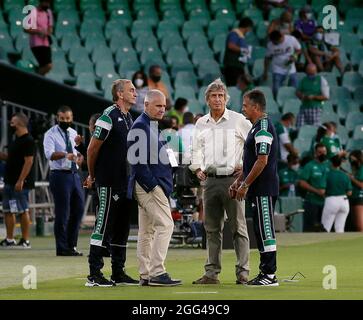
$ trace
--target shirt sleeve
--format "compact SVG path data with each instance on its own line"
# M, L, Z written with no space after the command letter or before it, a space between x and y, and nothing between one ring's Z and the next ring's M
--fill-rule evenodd
M321 92L323 96L325 96L328 100L330 97L330 89L327 81L322 75L321 78Z
M193 137L191 147L191 156L192 154L191 164L188 168L193 172L202 167L203 161L202 147L201 143L200 134L200 128L198 125L198 121L195 128L193 135Z
M35 144L33 140L31 139L32 140L28 140L24 147L24 157L34 156L35 152Z
M248 134L252 127L252 124L242 115L240 115L240 119L238 129L239 127L240 133L244 141L246 141Z
M346 191L348 192L353 190L352 184L350 178L349 180L348 176L346 176L347 180L347 190Z
M51 132L47 132L44 137L43 144L44 149L44 153L47 159L50 160L51 156L55 151L55 147L54 138L50 133Z
M308 182L310 178L310 166L307 164L306 164L300 173L299 178L300 180L304 180L304 181Z
M234 32L230 32L230 34L228 36L227 43L232 43L239 46L239 36Z
M272 143L273 139L273 135L269 132L266 130L262 129L256 133L254 138L255 140L256 151L256 155L269 155L270 153Z
M272 45L270 41L267 45L267 48L265 56L267 58L271 58L273 54Z
M292 37L293 39L293 46L295 50L301 50L301 46L298 40L294 37Z
M53 27L54 25L54 19L52 11L50 9L46 12L48 13L49 23L49 27Z
M112 129L113 125L111 117L107 115L104 114L98 118L95 125L95 131L93 135L94 138L104 141L106 140L109 134Z

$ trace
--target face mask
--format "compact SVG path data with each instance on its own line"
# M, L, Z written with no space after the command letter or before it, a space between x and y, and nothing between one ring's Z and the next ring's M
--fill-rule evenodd
M292 169L295 171L299 171L297 170L301 167L300 166L299 164L294 164L296 165L292 165L291 168Z
M315 35L315 39L318 41L322 41L323 39L323 34L322 33L318 33Z
M136 79L135 82L135 86L139 88L143 86L144 82L144 80L142 79Z
M320 162L324 162L326 160L327 156L324 154L322 154L318 156L319 163Z
M306 13L306 18L309 20L313 19L312 18L312 13Z
M184 112L189 112L189 107L187 107L189 106L185 107Z
M71 127L72 123L73 122L69 122L59 121L59 123L58 123L60 128L65 131L66 130L70 127Z
M153 81L157 83L158 82L161 80L161 76L151 75L150 77L152 80Z
M350 163L352 167L357 168L359 167L359 165L358 161L354 160L351 160Z

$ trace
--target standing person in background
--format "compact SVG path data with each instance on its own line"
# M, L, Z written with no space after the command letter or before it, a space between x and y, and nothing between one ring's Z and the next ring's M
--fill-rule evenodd
M249 18L245 17L240 20L238 28L233 29L228 35L227 38L224 58L223 62L224 66L224 75L226 82L226 86L236 86L238 77L246 72L245 67L247 63L249 58L251 58L251 46L249 46L245 39L247 33L251 31L253 26L253 21Z
M302 41L306 42L310 40L314 34L315 32L316 26L316 22L313 18L313 12L309 11L307 7L303 8L299 11L299 19L295 21L294 26L295 30L299 31L301 33Z
M269 41L267 45L267 49L264 64L263 80L267 80L270 63L272 67L273 85L273 93L276 98L279 89L287 78L289 78L289 86L297 87L297 83L296 68L295 64L301 51L301 46L295 37L283 34L279 31L275 30L269 34Z
M4 182L5 184L3 194L3 211L5 216L6 238L0 242L0 246L10 247L16 245L14 234L16 219L16 214L19 214L21 218L21 225L22 237L18 245L19 246L27 249L31 248L29 237L30 220L29 213L29 189L34 188L34 182L33 163L35 152L35 143L27 128L28 124L28 119L26 115L22 113L15 113L10 120L10 128L17 138L8 146L8 153L0 153L0 160L6 160Z
M287 168L282 169L279 171L280 195L285 197L290 196L296 196L296 190L298 178L299 162L299 157L295 154L289 154L287 157Z
M183 123L184 125L182 127L179 131L179 136L181 137L183 146L184 146L184 154L183 156L186 162L183 161L183 163L189 163L191 159L192 142L192 138L195 130L194 119L193 113L189 112L185 112L183 118Z
M188 106L188 100L184 98L178 98L175 102L174 106L167 114L167 116L171 117L173 116L177 117L178 121L178 124L181 126L183 123L183 115L188 109L187 104Z
M132 82L136 89L137 96L135 105L132 106L131 109L139 113L142 113L144 109L144 101L146 94L147 93L149 89L148 84L148 79L146 74L142 71L138 71L133 75L132 80Z
M164 83L161 79L163 70L162 69L159 65L154 65L150 66L149 71L148 86L149 90L154 90L152 89L160 90L165 96L166 97L167 109L168 111L171 107L172 103L169 91L165 84Z
M281 32L281 34L291 34L293 30L293 26L292 21L293 21L291 12L287 11L284 11L280 16L280 18L273 20L270 24L268 28L267 33L270 34L271 32L276 30Z
M87 147L84 143L84 139L81 135L77 135L75 138L75 149L85 157L86 160L87 154ZM97 120L101 115L100 113L92 114L89 120L89 129L91 138L95 130L95 124Z
M266 113L266 100L263 92L257 90L253 90L244 94L243 101L243 113L252 124L252 128L249 132L244 146L243 163L243 171L230 187L229 191L231 198L242 200L246 198L252 210L254 227L257 243L260 254L259 274L253 279L248 281L247 285L254 286L278 286L279 284L275 273L277 269L276 254L276 240L273 217L275 205L279 192L279 187L277 170L278 150L277 138L274 126Z
M35 10L35 13L31 13L36 18L35 25L33 20L29 22L34 25L34 29L32 25L23 30L30 35L30 46L33 53L39 65L38 73L41 75L45 75L50 71L52 67L51 46L51 36L53 32L53 17L52 12L50 8L51 0L40 0L38 6Z
M350 163L354 174L349 175L351 181L353 186L353 192L351 196L351 206L352 206L356 230L362 232L363 230L363 152L360 150L355 150L350 153L349 158Z
M58 109L57 116L58 123L49 129L45 134L43 143L45 156L50 162L50 173L49 178L50 188L53 195L55 208L55 215L54 232L56 240L56 256L82 256L83 254L77 251L78 234L84 211L84 193L77 167L83 163L83 157L75 148L75 138L78 134L71 126L73 122L73 111L67 106L63 106Z
M99 205L94 230L90 238L89 268L90 272L85 285L89 287L109 287L115 285L138 285L137 281L128 276L125 271L126 251L130 226L131 202L127 197L128 172L127 151L127 135L133 123L129 110L135 104L137 95L135 87L130 80L121 79L114 81L112 87L113 105L105 109L101 117L97 119L95 131L91 139L87 152L87 161L89 174L84 184L86 188L91 188L94 182L99 196ZM103 254L108 245L110 246L112 273L110 280L106 279L101 271L104 266Z
M301 171L298 182L300 187L307 192L305 199L304 206L305 213L304 214L304 223L303 232L318 232L324 230L321 224L321 217L324 205L324 201L327 178L327 166L326 162L327 156L327 152L326 147L322 144L318 143L314 148L315 154L315 158L306 164Z
M340 170L340 167L342 160L338 154L330 158L331 163L331 167L327 175L326 197L325 199L321 222L326 231L330 232L333 225L336 233L343 233L347 217L349 213L349 205L348 196L352 196L352 185L348 176Z

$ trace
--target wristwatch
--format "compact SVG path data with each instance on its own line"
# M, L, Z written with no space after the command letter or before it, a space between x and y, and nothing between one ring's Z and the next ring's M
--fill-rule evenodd
M244 180L241 185L241 187L246 189L250 187L249 186Z

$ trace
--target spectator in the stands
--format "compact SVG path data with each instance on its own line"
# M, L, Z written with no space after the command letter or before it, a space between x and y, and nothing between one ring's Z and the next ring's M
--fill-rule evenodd
M293 20L291 12L287 11L284 11L280 16L280 18L273 20L270 24L267 31L269 35L272 31L280 31L281 34L291 34L293 30Z
M298 72L304 72L305 70L306 65L309 64L313 63L311 58L309 54L308 46L307 42L303 41L301 32L297 30L294 30L291 35L295 37L299 42L301 46L301 53L298 57L297 61L295 62L296 68Z
M296 190L298 178L298 171L300 167L299 162L299 157L295 154L289 154L287 157L287 167L283 169L279 170L280 196L295 196L297 195Z
M279 8L290 9L289 7L288 0L256 0L256 4L263 9L264 20L268 20L268 15L272 8Z
M171 117L170 115L171 124L171 128L175 130L176 131L178 131L181 124L179 121L179 118L177 116L173 115Z
M251 53L252 47L247 43L245 38L248 32L251 32L253 26L253 22L249 17L245 17L240 20L238 27L232 30L227 36L226 45L223 63L224 65L224 75L226 82L226 86L236 86L238 77L242 74L246 73L246 65L248 61L251 57Z
M313 18L313 14L308 8L304 7L299 12L299 19L295 21L294 28L296 30L300 32L302 37L302 41L307 41L311 39L313 36L315 32L316 26L316 22Z
M33 53L39 65L38 72L40 75L44 75L48 73L52 68L51 40L51 36L53 32L53 17L52 12L50 8L51 0L40 0L39 4L32 14L35 21L28 20L29 24L25 27L24 31L30 35L30 46Z
M163 82L161 79L163 70L162 69L159 65L151 65L149 69L148 86L149 90L151 90L155 89L159 90L165 95L166 99L167 109L170 109L171 105L171 100L169 91L167 87Z
M184 148L184 158L187 161L191 159L191 153L192 139L195 127L193 113L189 112L185 112L183 116L183 125L181 129L179 131L179 136L181 137Z
M331 71L334 65L336 66L342 75L344 72L344 67L340 57L340 52L338 48L327 43L324 38L324 29L322 26L318 26L315 30L315 32L308 46L309 53L313 61L317 66L319 72L327 71Z
M184 98L179 98L177 99L176 100L174 106L167 114L167 116L171 117L173 116L177 117L178 121L178 123L180 126L183 122L183 115L187 110L188 112L188 100Z
M252 90L254 87L253 80L249 75L245 74L240 74L237 80L237 87L241 92L242 96L248 91Z
M297 62L298 56L301 52L301 46L294 36L281 34L281 31L274 30L269 35L269 41L267 45L267 49L264 66L263 79L267 80L270 63L272 65L273 87L273 92L276 97L278 91L288 76L289 79L289 85L297 88L297 81L295 61Z
M324 199L326 186L327 172L328 169L326 161L327 157L327 151L325 146L319 143L314 147L314 159L307 163L303 168L299 175L299 185L306 193L304 205L304 226L303 230L308 232L317 231L323 231L324 229L321 224L321 218L324 205Z
M353 174L349 175L352 183L353 189L353 193L351 197L351 205L353 212L356 230L362 232L363 230L363 154L362 150L354 150L349 154L349 159L352 169Z
M184 151L183 143L181 138L178 133L178 131L173 128L173 122L171 118L167 116L162 119L161 123L162 133L165 140L168 144L168 145L174 152L177 160L181 156Z
M137 94L136 103L131 109L141 114L144 110L144 102L146 94L149 90L148 85L148 80L147 76L142 70L135 72L132 78L132 81L136 89Z
M306 75L300 82L297 90L296 95L302 102L299 113L297 117L297 129L306 124L313 125L321 125L321 114L324 101L328 100L330 95L329 89L329 85L324 77L317 74L317 69L316 65L312 64L308 64L306 68Z
M276 123L275 128L276 126L276 133L278 137L279 141L280 159L281 162L286 165L288 161L287 157L290 154L297 156L298 152L294 147L291 141L290 136L290 130L294 127L295 121L295 117L293 113L290 112L283 115L280 122Z

